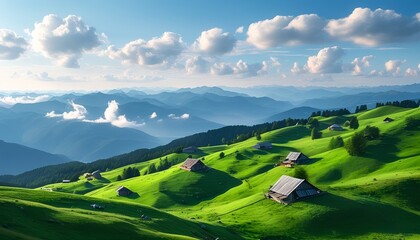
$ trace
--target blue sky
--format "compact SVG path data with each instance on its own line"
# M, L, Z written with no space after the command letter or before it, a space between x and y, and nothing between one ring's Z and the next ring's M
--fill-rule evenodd
M151 87L155 88L209 86L240 86L244 87L266 85L307 86L369 86L419 83L420 70L420 43L420 3L416 1L229 1L172 1L168 0L140 1L15 1L0 1L0 91L69 90L97 90L136 87Z

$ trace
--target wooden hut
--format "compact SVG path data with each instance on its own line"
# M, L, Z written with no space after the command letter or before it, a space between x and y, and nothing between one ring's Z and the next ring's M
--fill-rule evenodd
M266 196L271 199L284 204L289 204L305 198L311 197L320 194L321 190L317 188L304 179L295 178L286 175L282 175L278 181L272 186Z
M101 171L99 170L95 170L97 171L92 172L92 176L96 179L98 179L102 178L101 173Z
M301 152L290 152L286 158L281 164L282 166L289 167L294 167L295 164L301 164L307 162L309 159L306 155Z
M187 158L184 162L180 167L182 169L188 171L202 171L207 169L207 166L200 160L191 158Z
M120 186L120 187L116 189L116 191L119 197L120 196L127 196L131 194L132 193L134 193L131 190L123 186Z
M394 121L394 119L387 117L383 120L383 122L388 123Z
M257 143L257 144L253 146L253 148L258 149L270 149L272 148L272 144L269 142L261 142Z
M344 130L343 127L337 124L333 124L327 128L331 131L340 131Z

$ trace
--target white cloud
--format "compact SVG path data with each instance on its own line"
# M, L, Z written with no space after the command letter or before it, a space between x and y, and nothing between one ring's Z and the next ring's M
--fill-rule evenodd
M229 64L221 62L222 63L214 63L212 67L211 68L211 74L216 75L229 75L234 73L233 69Z
M220 55L225 54L231 52L234 47L236 43L235 37L231 34L227 32L223 32L223 29L217 28L213 28L202 32L199 38L195 41L194 46L195 48L204 53L212 55Z
M420 34L420 22L417 15L417 19L404 17L392 10L377 9L373 11L368 8L357 8L347 17L329 21L326 27L326 31L332 36L345 41L350 41L361 45L374 46L386 43L399 42L413 39L418 41Z
M135 128L140 127L145 125L145 123L138 123L134 121L130 121L124 116L126 115L118 115L118 111L119 105L115 100L111 100L113 101L108 102L108 106L104 112L104 117L101 117L95 120L85 120L86 122L101 123L109 123L115 126L122 128L128 127L129 128Z
M300 15L296 17L288 16L277 16L272 19L268 19L250 24L247 33L248 36L247 41L260 49L265 49L285 44L286 45L295 45L309 43L315 43L325 39L327 35L323 29L325 25L325 21L315 14L306 14L304 15Z
M267 73L270 67L276 65L278 62L272 59L268 61L263 61L260 63L256 63L250 64L242 60L240 60L234 64L224 63L225 62L218 63L214 63L211 68L210 72L214 75L235 75L238 77L251 77L259 75L262 75Z
M6 29L0 29L0 59L5 60L11 60L19 58L25 51L27 46L27 42L24 38L19 36L14 32L10 30Z
M113 46L108 47L107 54L112 59L121 59L125 63L137 64L142 65L153 65L166 64L172 59L177 57L181 53L184 48L184 44L181 36L175 33L171 32L164 32L161 37L156 37L148 41L142 39L138 39L130 42L120 49Z
M401 72L401 65L406 61L396 60L390 60L386 62L385 63L385 71L394 75L399 75Z
M150 119L154 119L158 117L157 113L155 112L154 112L150 115Z
M201 73L205 73L208 72L209 66L209 62L199 56L194 56L194 57L187 59L185 67L186 72L189 74Z
M244 31L244 26L241 26L237 28L235 32L236 33L243 33Z
M411 68L407 68L405 72L405 76L408 77L414 77L418 76L419 72L419 70Z
M356 58L352 61L351 66L352 64L352 74L355 75L359 75L363 74L365 68L370 66L370 62L369 61L374 58L373 57L372 55L368 55L370 56L365 56L361 58Z
M30 104L47 101L48 100L50 99L50 96L46 95L42 95L40 96L34 96L36 97L30 96L20 96L16 97L8 96L0 97L0 104L5 105L14 105L19 103L24 104Z
M310 56L307 61L305 68L311 73L337 73L342 72L342 61L341 59L344 54L344 52L340 47L334 46L333 47L329 47L321 49L316 56Z
M104 35L97 35L95 28L87 26L79 16L71 15L64 18L63 19L55 15L51 14L44 17L41 23L35 23L34 29L31 33L32 39L32 45L35 51L42 53L45 56L51 58L56 59L59 65L70 68L78 68L79 66L78 60L81 58L82 54L99 46L103 41Z
M299 66L298 62L294 62L293 66L290 71L295 74L299 74L307 72L305 70L305 69Z
M177 120L181 119L185 120L190 118L190 114L186 113L183 114L179 116L176 116L176 115L172 113L173 114L169 114L168 116L170 119L174 119Z
M70 103L74 111L64 112L60 114L55 113L55 111L52 111L46 114L45 116L51 118L57 117L61 117L65 120L81 120L85 119L87 112L86 108L84 106L77 104L72 101Z

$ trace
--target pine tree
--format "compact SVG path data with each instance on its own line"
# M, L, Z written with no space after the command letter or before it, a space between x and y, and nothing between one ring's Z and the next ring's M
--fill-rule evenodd
M359 123L357 117L352 117L350 121L349 127L353 129L358 129L359 125Z

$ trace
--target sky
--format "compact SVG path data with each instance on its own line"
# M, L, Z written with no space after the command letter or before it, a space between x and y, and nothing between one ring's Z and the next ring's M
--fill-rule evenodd
M177 88L205 86L245 87L274 85L304 87L322 86L327 87L395 85L420 83L420 1L321 1L305 0L287 1L189 0L177 1L165 0L131 1L65 0L61 1L43 0L32 1L14 0L0 0L0 91L92 91L127 88Z

